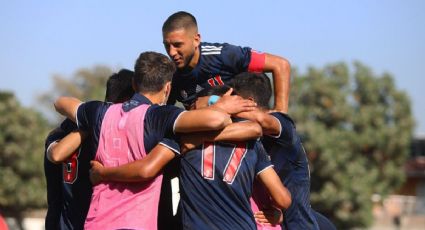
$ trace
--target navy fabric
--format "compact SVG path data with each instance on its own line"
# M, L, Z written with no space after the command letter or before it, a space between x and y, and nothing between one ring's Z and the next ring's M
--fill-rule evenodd
M292 204L284 213L285 218L282 225L283 229L319 229L317 222L310 204L310 178L308 160L303 146L300 137L297 135L295 125L289 116L282 113L271 113L280 123L281 127L281 131L280 135L275 137L269 136L265 136L262 138L262 142L268 153L270 154L273 165L282 182L290 192L292 196Z
M179 114L185 110L171 105L162 106L154 105L144 96L137 93L136 92L130 100L122 104L124 111L128 111L140 105L145 104L151 105L146 112L144 123L144 143L146 152L150 152L153 148L159 142L165 137L172 139L177 138L173 131L175 121ZM81 130L88 131L92 136L92 145L97 149L102 121L107 110L112 104L98 101L85 102L78 108L77 115L78 126Z
M221 142L206 144L185 154L181 159L180 187L181 191L181 198L180 202L182 215L182 223L184 229L256 229L256 226L251 209L249 199L251 195L253 182L257 174L263 170L271 166L269 158L260 142L254 141L248 142L231 143ZM224 172L229 172L229 169L225 170L234 155L238 151L245 152L244 157L239 161L232 162L240 166L235 173L231 173L226 177ZM213 153L213 165L208 164L208 154ZM208 169L213 169L210 173Z
M174 74L172 84L172 89L168 104L174 104L176 100L183 103L185 107L190 106L196 98L196 94L205 88L210 88L216 85L227 85L236 74L247 71L251 58L251 48L237 46L226 43L213 43L201 42L199 47L200 53L199 61L196 67L189 72L178 71Z

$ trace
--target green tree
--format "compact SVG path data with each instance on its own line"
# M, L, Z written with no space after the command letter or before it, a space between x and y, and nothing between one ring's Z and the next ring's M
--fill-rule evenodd
M311 198L313 207L332 219L339 229L368 226L372 219L371 210L372 206L371 197L375 192L384 196L398 188L403 181L404 174L402 165L406 159L412 134L414 121L411 114L410 101L406 93L396 89L391 75L387 74L377 76L367 67L357 62L354 66L354 73L350 72L348 66L343 63L329 65L322 69L310 68L305 75L298 75L295 70L291 91L291 100L290 113L296 122L311 163L311 171L312 191Z
M76 71L70 78L57 74L53 75L53 89L40 95L38 100L47 108L49 113L53 114L58 119L63 117L55 113L51 113L54 111L53 102L60 96L72 96L77 98L83 101L92 100L99 100L103 101L105 97L105 92L107 79L112 75L113 71L112 69L106 66L99 66L101 65L90 68L82 68Z
M22 217L24 211L45 207L46 201L45 185L43 167L43 162L44 140L49 129L47 121L37 112L31 109L22 107L11 92L0 92L0 190L0 212L15 217L22 230Z

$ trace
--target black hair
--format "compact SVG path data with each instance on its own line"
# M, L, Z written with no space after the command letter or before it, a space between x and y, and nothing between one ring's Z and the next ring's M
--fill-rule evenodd
M162 33L165 34L174 31L182 29L183 29L187 30L195 28L197 32L197 22L195 17L191 14L187 12L183 11L180 11L173 14L167 18L162 27Z
M225 94L229 89L230 91L230 87L225 85L221 85L219 86L215 86L211 88L208 88L204 89L197 93L197 97L201 97L214 95L221 96ZM234 93L231 94L234 95Z
M254 99L258 106L265 108L269 108L269 103L271 96L272 91L270 79L266 74L262 73L243 72L235 76L231 84L235 91L235 93L246 99L250 97Z
M166 56L162 54L155 52L149 51L151 52L144 52L140 54L135 64L135 70L134 81L137 91L141 93L147 93L151 92L155 93L160 91L166 83L171 82L174 73L176 68L173 62Z
M126 69L122 69L117 73L115 73L108 78L106 86L106 90L105 101L107 102L120 103L126 101L130 99L134 93L134 90L132 86L132 80L134 76L134 72L130 70Z

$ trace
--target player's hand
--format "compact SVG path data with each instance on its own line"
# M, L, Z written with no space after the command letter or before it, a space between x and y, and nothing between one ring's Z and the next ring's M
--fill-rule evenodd
M100 184L102 181L102 171L104 168L104 167L100 162L96 161L90 161L91 166L90 173L90 180L93 186Z
M283 221L283 215L281 211L277 209L273 208L268 208L270 209L264 209L254 213L254 217L257 222L266 225L273 225L273 226L281 224Z
M234 114L242 112L250 111L254 110L257 106L255 102L251 100L243 99L242 97L235 95L230 95L233 91L232 87L231 89L224 94L214 105L215 106L220 109L225 111L226 112L231 115Z

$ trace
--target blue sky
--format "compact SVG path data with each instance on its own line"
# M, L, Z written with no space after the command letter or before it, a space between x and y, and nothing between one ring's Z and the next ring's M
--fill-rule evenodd
M327 64L342 61L350 63L356 59L372 68L376 74L391 73L394 77L398 88L406 91L410 96L417 125L415 134L425 134L425 78L422 73L425 64L425 1L417 0L394 0L378 1L374 0L320 1L212 1L208 2L196 1L62 1L1 1L0 6L0 68L2 72L0 79L0 90L13 90L21 102L27 106L36 106L35 96L52 88L51 76L56 73L70 77L77 69L102 64L117 68L132 68L135 60L140 52L150 50L165 53L162 45L161 28L163 21L171 14L180 10L189 11L197 17L202 40L213 42L225 42L245 46L286 57L299 71L304 72L308 66L322 67Z

